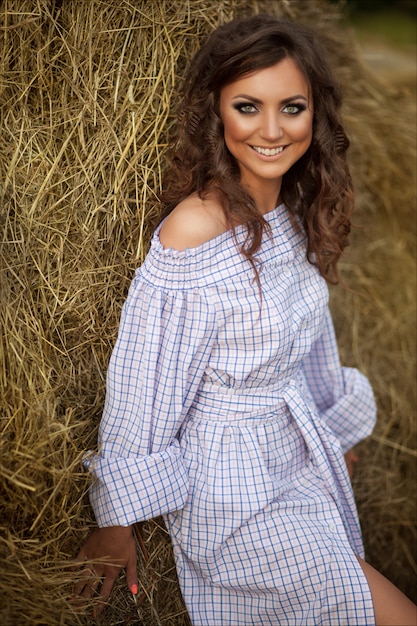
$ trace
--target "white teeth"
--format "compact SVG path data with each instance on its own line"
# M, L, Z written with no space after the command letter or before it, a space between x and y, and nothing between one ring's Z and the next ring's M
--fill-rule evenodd
M257 152L263 155L268 156L274 156L282 152L284 148L283 146L276 148L263 148L255 146L253 146L253 149Z

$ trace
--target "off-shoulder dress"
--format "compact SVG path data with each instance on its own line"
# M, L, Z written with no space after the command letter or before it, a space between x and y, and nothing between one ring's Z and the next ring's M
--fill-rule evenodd
M244 226L226 232L197 247L181 251L162 248L157 228L144 264L137 270L123 309L118 338L109 364L105 407L100 428L98 452L88 463L92 475L91 500L99 526L127 525L163 514L171 536L181 589L194 626L331 626L337 625L370 626L375 622L370 590L355 554L364 556L360 527L343 453L372 432L376 408L368 380L355 369L341 367L328 305L328 290L324 280L306 258L304 234L295 226L284 204L265 215L272 232L266 233L257 258L260 287L254 279L254 269L237 249L245 236Z

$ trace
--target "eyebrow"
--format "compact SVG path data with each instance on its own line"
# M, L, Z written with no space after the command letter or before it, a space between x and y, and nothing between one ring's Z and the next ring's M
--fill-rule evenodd
M262 104L262 100L246 94L241 94L237 95L232 98L233 100L238 99L244 99L249 100L254 103L257 104ZM294 100L298 100L300 99L305 101L308 102L308 98L300 94L299 94L283 99L280 103L284 105L294 101Z

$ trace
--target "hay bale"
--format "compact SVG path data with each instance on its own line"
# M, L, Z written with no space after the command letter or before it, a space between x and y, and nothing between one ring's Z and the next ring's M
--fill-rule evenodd
M411 547L415 538L415 512L409 497L415 465L413 407L415 373L411 339L414 306L412 238L414 147L410 140L415 112L405 93L382 84L363 67L337 7L322 0L215 0L143 0L139 3L96 0L4 0L0 8L1 66L0 100L1 300L1 471L0 592L3 598L0 619L5 626L91 623L91 619L75 612L69 600L75 575L68 566L93 524L81 458L94 443L104 399L107 361L116 336L121 308L135 267L143 260L151 235L149 224L155 214L180 79L185 64L203 36L222 21L263 10L313 23L320 31L346 90L346 116L353 146L351 156L358 196L358 220L367 230L356 233L350 254L343 263L345 281L361 295L337 288L333 302L344 361L359 366L371 377L380 406L379 424L373 437L361 446L362 466L355 482L369 558L411 594L416 580L416 562ZM122 577L111 605L97 622L103 624L189 624L178 589L169 540L160 519L141 525L138 530L139 576L144 592L137 607L126 593Z

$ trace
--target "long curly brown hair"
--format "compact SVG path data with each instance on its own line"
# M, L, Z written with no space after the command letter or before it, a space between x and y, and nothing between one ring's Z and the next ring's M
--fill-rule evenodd
M202 197L211 189L216 188L221 191L226 221L233 226L238 223L246 225L247 236L241 250L253 265L267 224L252 198L241 186L238 164L225 146L222 120L219 113L220 93L223 87L252 72L272 66L285 58L291 58L306 78L312 95L314 108L312 143L307 151L282 178L281 197L288 210L299 217L307 235L307 256L310 262L317 265L322 275L330 282L338 281L337 261L347 243L354 200L351 180L346 159L346 151L349 144L340 117L341 93L327 63L325 53L311 29L299 23L262 14L247 18L232 21L214 30L192 60L184 81L184 92L178 114L178 121L171 164L164 181L161 217L165 217L179 202L195 191Z

